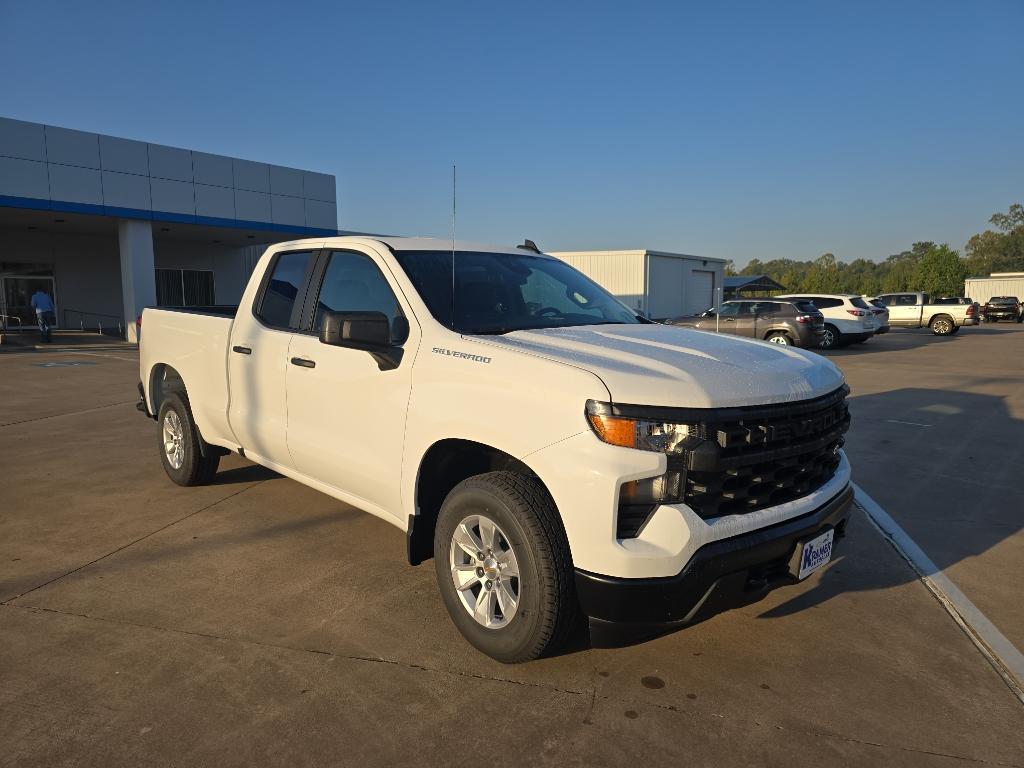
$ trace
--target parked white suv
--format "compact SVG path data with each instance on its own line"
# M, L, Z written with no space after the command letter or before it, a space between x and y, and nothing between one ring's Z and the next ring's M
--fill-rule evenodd
M849 464L842 449L849 421L844 378L836 366L813 351L650 323L563 261L533 250L409 238L341 237L276 244L261 258L238 307L146 308L140 354L140 410L156 419L160 461L173 482L191 486L212 480L222 454L232 451L382 519L404 532L412 565L433 558L440 595L455 625L475 647L503 662L530 660L565 637L582 611L598 645L616 625L682 627L725 603L800 579L827 563L847 524L852 496Z
M811 294L790 294L776 297L782 299L809 299L825 318L825 332L820 345L824 350L846 345L850 343L861 343L874 336L879 326L872 307L861 296L854 294Z

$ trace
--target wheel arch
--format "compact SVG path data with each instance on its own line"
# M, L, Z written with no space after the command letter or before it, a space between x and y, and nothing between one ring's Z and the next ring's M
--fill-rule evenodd
M468 439L446 438L432 444L421 457L417 471L415 490L414 513L409 515L407 531L407 557L411 565L417 565L432 558L434 532L441 506L448 494L457 484L470 477L493 471L509 471L535 478L550 496L549 488L531 467L511 454L497 447Z
M203 437L201 429L195 420L184 379L173 366L163 363L157 363L152 367L149 377L149 390L148 395L154 419L158 419L161 406L167 395L173 392L180 393L184 401L185 407L189 409L191 418L199 435L199 445L201 457L206 458L214 452L218 455L224 455L230 452L227 449L209 444Z
M186 387L182 376L173 366L163 363L157 363L150 369L148 393L151 410L154 417L158 416L161 405L167 394L171 392L182 392L187 400L188 396Z
M955 325L956 325L955 318L947 312L937 312L930 316L926 326L930 327L932 323L935 320L939 318L943 318L947 319Z

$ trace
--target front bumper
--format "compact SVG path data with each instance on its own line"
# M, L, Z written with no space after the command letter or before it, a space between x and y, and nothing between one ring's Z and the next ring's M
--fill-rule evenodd
M692 623L710 613L755 599L779 584L796 582L789 565L798 542L829 528L835 528L837 543L844 535L853 498L852 486L847 485L840 493L818 508L802 516L726 539L711 542L699 548L680 573L674 576L657 578L624 578L604 576L577 569L575 573L576 588L582 610L590 619L592 635L620 624L653 628L667 628Z

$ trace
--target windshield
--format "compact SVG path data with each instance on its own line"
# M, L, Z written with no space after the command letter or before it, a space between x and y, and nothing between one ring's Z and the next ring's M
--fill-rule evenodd
M633 324L646 322L605 290L566 263L552 257L541 255L474 252L460 251L455 253L455 271L453 279L451 251L396 251L395 256L435 318L448 328L465 334L499 334L519 330L601 324Z

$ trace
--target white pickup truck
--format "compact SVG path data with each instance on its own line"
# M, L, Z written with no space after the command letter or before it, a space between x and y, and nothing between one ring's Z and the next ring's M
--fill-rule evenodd
M930 296L922 292L883 293L875 298L888 309L890 326L908 328L929 328L933 334L942 336L955 335L962 326L970 326L979 324L978 307L971 302L964 304L943 302L939 303L932 303Z
M275 244L261 258L238 307L147 308L141 317L140 410L158 421L160 458L169 477L183 486L209 481L225 453L234 452L389 522L405 532L412 565L434 558L439 592L455 625L478 649L503 662L530 660L561 641L582 615L589 619L592 643L615 642L622 627L647 633L691 623L713 611L803 577L826 563L846 528L852 496L849 465L841 448L849 423L846 386L837 367L819 355L794 348L650 323L566 263L535 250L406 238L342 237Z

